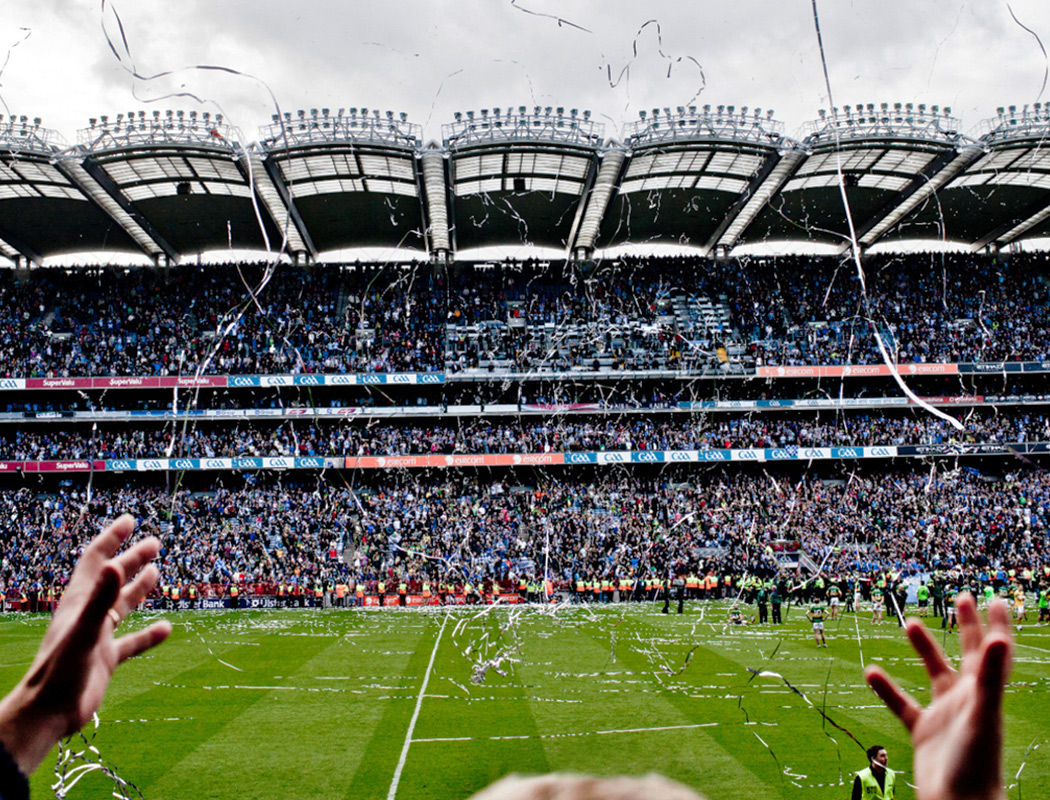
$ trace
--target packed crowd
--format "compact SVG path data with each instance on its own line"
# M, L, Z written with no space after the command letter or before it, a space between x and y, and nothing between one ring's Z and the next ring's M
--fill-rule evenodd
M431 265L278 267L254 264L176 267L166 271L109 269L44 269L25 275L0 274L0 351L6 377L189 374L267 374L459 370L494 362L528 370L575 368L692 368L734 360L749 364L873 363L882 360L875 332L895 361L957 361L1042 360L1050 350L1045 257L1018 253L1001 263L984 255L928 255L870 257L863 289L852 263L824 257L715 260L697 258L621 258L582 269L570 264L504 264L480 271L467 264L448 271ZM728 322L715 325L687 310L700 297L727 310Z
M43 423L33 427L0 427L0 460L37 460L184 457L388 456L446 454L489 454L627 450L694 450L748 448L867 446L966 442L989 443L1050 442L1050 416L1008 407L1002 410L974 411L962 417L966 429L960 432L943 420L926 413L901 418L872 414L775 416L758 414L736 417L696 414L659 417L623 414L594 417L519 418L505 423L499 417L441 420L418 424L292 421L281 424L226 425L207 423L146 428L117 425L66 429Z
M863 575L886 570L907 574L933 569L1010 567L1039 569L1048 558L1047 537L1050 520L1050 476L1040 471L1021 472L996 480L965 470L938 472L900 470L834 479L775 477L768 473L707 473L674 483L669 476L649 477L609 474L587 484L547 480L528 487L466 475L397 476L370 487L326 484L253 486L196 493L137 487L111 491L66 489L44 497L29 489L0 492L0 533L2 582L9 593L29 585L62 586L79 549L104 520L126 510L138 516L143 530L160 536L162 584L205 584L406 580L501 581L548 574L564 587L579 578L664 577L670 572L713 570L718 574L772 576L778 569L778 553L798 548L830 574L853 572Z
M431 295L441 290L427 269L345 269L337 267L298 271L286 266L228 265L208 267L177 267L164 274L148 270L42 270L23 280L5 271L0 277L0 349L7 377L202 374L276 374L330 372L425 371L439 368L443 346Z
M449 369L480 363L481 358L510 360L519 370L591 368L595 359L606 358L618 369L693 368L720 362L719 348L732 349L741 359L769 365L856 364L881 363L884 359L878 340L894 362L976 362L1044 359L1050 350L1046 256L1039 254L1014 255L1008 264L975 255L928 254L873 257L866 261L863 288L854 263L833 258L791 257L711 261L697 257L659 258L623 258L586 276L549 269L529 274L519 270L486 270L450 287L450 317L456 325L483 325L475 337L477 353L462 353ZM700 320L674 311L672 299L688 301L699 297L723 301L730 310L731 325L714 331ZM531 331L546 324L555 325L555 337L535 336ZM503 324L516 317L524 317L527 325Z

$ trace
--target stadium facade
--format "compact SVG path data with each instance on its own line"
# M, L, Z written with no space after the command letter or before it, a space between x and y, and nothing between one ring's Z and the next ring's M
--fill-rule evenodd
M722 255L741 245L793 240L846 247L851 233L839 186L841 173L855 232L862 249L881 243L940 239L984 251L1050 235L1050 157L1042 147L1050 130L1050 110L1044 105L1002 108L972 136L964 135L949 108L868 103L832 109L791 139L770 112L733 106L653 108L614 139L586 112L560 107L499 107L461 114L443 128L442 142L422 141L422 128L400 115L367 108L301 110L275 117L254 143L241 143L219 114L151 110L92 119L71 148L38 120L12 116L0 122L0 254L20 264L39 264L46 257L82 253L143 254L157 263L171 263L214 249L283 250L296 260L311 261L328 252L367 246L399 247L434 260L450 260L460 251L490 245L542 244L582 259L603 248L635 243L684 244L702 255Z

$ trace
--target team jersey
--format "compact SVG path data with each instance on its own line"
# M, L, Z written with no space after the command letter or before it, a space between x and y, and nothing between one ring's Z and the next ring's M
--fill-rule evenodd
M883 593L882 589L878 588L874 588L871 592L871 598L873 603L881 604L883 600Z
M823 621L825 611L822 605L817 604L812 606L809 611L809 616L813 622L818 622Z
M836 585L832 584L827 590L829 597L836 598L840 597L841 593L841 589Z

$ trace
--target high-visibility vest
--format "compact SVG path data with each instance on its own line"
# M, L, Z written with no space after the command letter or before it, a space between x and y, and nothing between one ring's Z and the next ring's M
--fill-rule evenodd
M431 593L430 582L424 582L422 586L422 596L426 598L430 597Z
M404 595L407 593L407 583L401 582L398 587L399 594Z
M239 590L238 585L234 584L230 586L229 593L231 597L235 598L239 595Z
M363 598L364 594L365 587L363 582L357 582L356 587L356 596L359 598Z
M381 595L385 594L386 585L385 581L381 580L378 585L378 593Z
M872 771L871 766L857 773L856 777L860 779L862 800L893 800L895 793L894 789L895 775L893 771L889 769L885 770L884 788L880 788L879 784Z

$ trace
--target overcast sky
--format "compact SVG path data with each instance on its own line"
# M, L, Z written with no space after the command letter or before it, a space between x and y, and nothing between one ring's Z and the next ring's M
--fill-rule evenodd
M0 78L0 96L10 112L39 118L73 142L90 117L145 108L193 108L190 99L150 101L177 90L203 97L205 110L221 110L250 142L275 110L321 107L365 107L403 111L423 126L425 139L438 139L455 110L531 105L588 108L612 138L643 109L703 103L772 108L791 134L828 104L814 27L811 0L532 0L305 0L299 3L238 0L5 0L0 52L7 55ZM967 132L1002 105L1050 100L1044 87L1047 62L1036 36L1050 45L1050 4L1045 0L981 0L971 3L933 0L817 0L835 104L908 101L951 106ZM107 32L121 51L119 17L131 56L120 62L107 42ZM211 64L250 74L250 78L184 68ZM130 70L146 75L178 69L174 78L136 80Z

